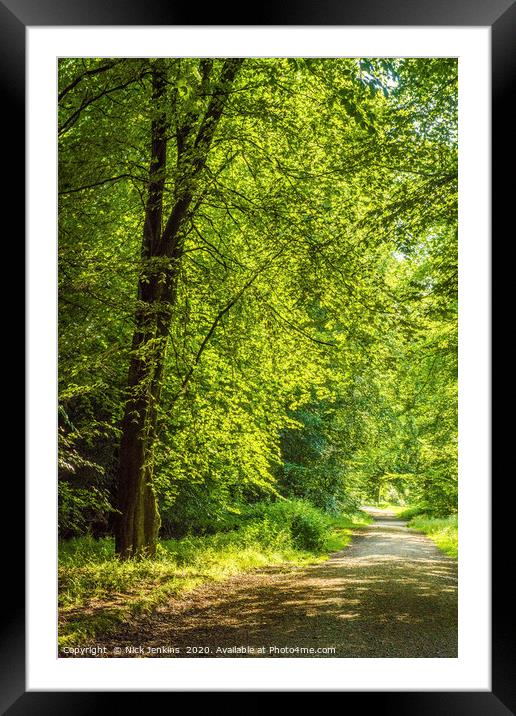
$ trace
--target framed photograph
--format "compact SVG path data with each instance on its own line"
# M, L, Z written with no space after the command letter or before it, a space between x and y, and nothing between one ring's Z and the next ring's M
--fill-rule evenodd
M60 5L9 0L1 5L2 80L8 113L10 211L27 217L27 353L26 610L20 610L22 577L15 581L2 644L4 712L90 713L118 692L223 691L332 691L404 714L510 714L516 709L503 589L505 526L493 523L490 431L491 214L503 222L511 202L507 183L497 179L491 191L491 165L515 150L500 139L514 57L515 9L509 0L490 7L456 2L444 9L428 3L257 10L252 20L205 15L201 26L191 11L165 8L156 3ZM25 210L20 150L26 147Z

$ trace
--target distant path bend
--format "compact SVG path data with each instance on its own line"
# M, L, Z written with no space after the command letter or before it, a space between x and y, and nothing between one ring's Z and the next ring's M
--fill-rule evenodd
M180 648L179 657L241 657L247 654L216 651L239 646L253 646L255 650L251 657L449 657L457 657L457 562L443 554L426 536L410 530L392 514L369 509L375 522L355 532L351 545L325 562L304 567L269 568L198 588L185 597L173 600L110 639L108 646L142 645L146 647L175 646ZM280 648L335 648L335 652L321 653L269 652L270 646ZM208 653L185 654L187 646L208 648Z

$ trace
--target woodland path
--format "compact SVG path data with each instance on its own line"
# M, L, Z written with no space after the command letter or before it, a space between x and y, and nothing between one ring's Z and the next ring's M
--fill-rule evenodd
M180 599L173 599L149 616L127 625L105 643L110 652L116 646L126 658L125 647L139 645L144 648L144 656L149 656L147 647L173 646L180 648L179 657L332 657L457 657L457 563L440 552L427 537L409 529L391 513L381 512L368 508L375 521L354 533L351 545L325 562L302 567L285 566L264 569L200 587ZM269 653L271 647L335 647L334 653ZM265 647L265 651L248 654L216 651L238 646ZM185 653L188 647L208 647L209 653ZM174 653L153 654L170 658Z

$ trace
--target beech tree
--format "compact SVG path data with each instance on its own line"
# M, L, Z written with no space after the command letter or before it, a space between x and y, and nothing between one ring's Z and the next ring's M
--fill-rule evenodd
M159 532L181 533L253 499L303 496L327 510L388 490L436 501L446 511L456 506L456 194L457 188L456 61L452 59L338 59L236 58L78 59L61 59L59 71L60 485L61 530L70 535L87 529L114 533L121 558L154 554Z

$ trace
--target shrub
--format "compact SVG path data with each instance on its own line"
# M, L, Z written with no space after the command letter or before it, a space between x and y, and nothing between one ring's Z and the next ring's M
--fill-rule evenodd
M96 487L84 488L73 486L61 479L58 484L58 504L59 530L60 536L68 537L85 534L90 527L101 525L107 526L107 515L115 511L109 501L109 497L106 491Z
M331 525L331 519L305 500L281 500L271 503L258 503L248 508L245 513L248 520L257 520L267 526L267 531L272 533L286 530L290 535L294 547L298 549L318 551L324 549L324 543Z
M301 511L294 515L291 526L291 531L294 542L300 549L316 550L323 549L328 527L328 523L320 514L314 511Z
M415 517L421 515L426 515L429 511L427 505L423 504L409 506L399 511L397 516L401 519L406 520L410 520Z

